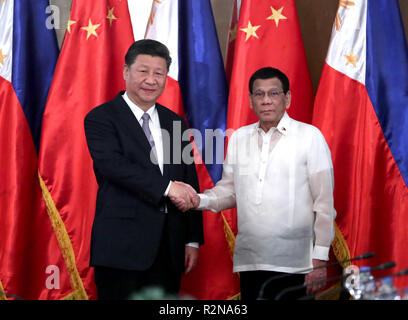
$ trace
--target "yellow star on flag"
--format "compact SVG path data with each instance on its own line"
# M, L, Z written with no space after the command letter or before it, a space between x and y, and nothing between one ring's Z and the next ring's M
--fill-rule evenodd
M78 21L74 21L69 19L67 25L67 30L71 35L71 26L77 22Z
M100 25L100 24L93 25L91 21L91 19L89 19L89 25L86 27L81 27L81 29L83 29L87 31L87 41L91 35L95 35L93 36L98 37L98 33L97 35L96 30Z
M349 56L345 55L345 56L347 60L346 66L351 63L354 66L352 67L356 67L356 62L359 58L359 56L354 56L354 54L352 50Z
M286 19L288 18L282 15L282 11L284 7L282 7L278 10L276 10L271 6L272 15L267 18L267 20L274 20L276 25L276 27L278 27L279 21L282 19Z
M257 29L260 28L260 25L256 26L252 26L251 22L249 20L247 28L241 28L240 30L246 33L246 37L245 41L246 41L252 36L257 37L255 38L259 39L258 35L256 33Z
M0 49L0 62L3 66L4 64L4 60L7 56L8 55L4 55L2 51L2 49Z
M117 20L117 16L116 18L113 13L114 9L114 7L112 7L112 8L108 10L108 14L107 19L108 19L110 23L110 27L112 25L112 21L115 20Z
M235 40L236 39L237 27L237 23L231 30L230 28L229 35L229 41L231 42Z

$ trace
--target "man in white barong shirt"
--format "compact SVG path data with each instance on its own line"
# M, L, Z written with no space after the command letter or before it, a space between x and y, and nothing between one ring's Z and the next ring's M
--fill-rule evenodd
M224 162L222 179L211 189L198 196L194 195L194 204L200 210L209 210L216 212L237 206L238 233L235 244L233 263L233 272L240 272L242 300L256 299L263 284L269 279L283 273L289 273L293 275L271 281L265 289L265 297L272 299L282 290L291 286L307 284L307 294L314 294L324 286L326 277L326 269L322 268L309 272L312 268L324 264L329 258L329 249L334 236L334 219L336 215L333 204L333 169L330 151L322 134L316 127L291 119L286 112L291 102L288 77L279 70L268 67L256 71L252 76L249 83L249 95L250 105L258 118L258 122L238 129L230 137L226 158ZM295 299L305 294L306 290L296 292L290 297Z

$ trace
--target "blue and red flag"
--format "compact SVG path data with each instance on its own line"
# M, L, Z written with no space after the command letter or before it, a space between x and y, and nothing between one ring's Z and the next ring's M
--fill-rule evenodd
M333 28L331 41L315 101L313 123L321 129L332 152L335 178L335 206L337 213L336 222L349 248L335 248L339 250L349 250L351 257L370 251L375 252L375 257L369 261L363 260L358 265L376 265L390 261L396 261L396 268L375 275L380 276L408 267L408 259L405 248L408 241L408 60L408 51L397 0L356 0L352 1L339 1L339 8ZM400 287L408 285L408 277L401 277L394 282Z
M197 148L195 156L201 191L214 187L212 186L221 178L224 155L224 150L228 97L227 81L213 16L210 0L172 0L154 2L146 34L146 38L154 39L162 42L168 46L173 60L170 70L166 89L159 102L181 115L185 114L188 124L192 130ZM237 275L232 273L232 262L224 228L226 227L222 215L204 211L204 227L205 243L200 249L200 257L196 269L182 280L181 293L190 295L198 299L227 299L235 297L239 292L239 283Z
M45 247L58 251L58 246L47 215L41 215L41 194L37 173L37 153L39 142L42 116L46 101L58 54L58 46L54 28L48 30L46 9L49 4L47 0L32 1L14 0L0 1L0 148L1 152L0 163L0 280L8 297L18 297L26 299L39 299L47 289L46 284L48 262Z

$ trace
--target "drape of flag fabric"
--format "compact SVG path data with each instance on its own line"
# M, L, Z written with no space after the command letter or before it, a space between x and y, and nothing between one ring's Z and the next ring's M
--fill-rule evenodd
M209 189L221 178L224 153L224 134L226 123L226 117L228 93L224 67L218 41L210 0L169 0L167 1L154 1L152 9L151 18L146 34L146 38L151 38L162 42L168 46L173 60L170 70L166 89L159 102L181 115L185 114L188 123L194 137L196 146L195 157L201 191ZM200 254L198 264L194 271L182 279L181 294L191 296L197 299L231 299L239 293L239 285L237 276L232 273L232 263L229 253L229 248L225 238L223 216L209 212L203 212L205 244L200 247Z
M284 72L290 80L292 96L291 106L288 110L289 115L297 120L310 123L312 119L313 97L313 90L309 73L295 4L295 0L260 0L256 1L242 0L239 12L239 18L235 36L235 48L233 56L231 80L230 85L227 127L235 129L257 121L255 114L249 109L248 87L249 77L259 68L269 66L277 68Z
M120 90L124 90L125 86L122 74L125 54L133 41L133 35L127 1L115 0L97 0L90 6L88 2L73 0L66 33L44 113L39 158L39 173L43 194L50 220L55 230L68 272L61 275L61 286L58 296L73 299L96 298L93 271L89 266L91 228L94 216L97 186L92 167L92 162L86 143L83 123L85 115L93 108L113 98Z
M55 236L47 216L42 214L40 198L41 192L37 176L37 153L42 115L58 54L58 47L55 30L46 28L46 8L49 4L47 0L30 1L16 0L5 0L0 3L0 170L1 181L0 188L0 281L5 292L10 298L36 299L45 297L44 293L49 291L46 286L47 278L48 254L53 255L55 264L59 264L62 259Z
M227 44L226 53L226 61L225 66L228 85L230 83L231 77L234 58L236 34L237 30L239 14L239 10L241 6L241 1L234 0L233 5L233 9L232 14L230 20L230 24Z
M398 265L393 269L376 275L383 275L408 267L408 258L404 249L408 239L408 184L408 52L397 0L354 0L352 1L339 1L339 8L333 28L330 45L319 85L314 107L313 123L320 128L325 137L332 152L335 178L335 207L337 211L336 222L347 243L351 257L370 251L376 252L373 259L356 262L357 265L374 265L394 260ZM395 278L397 286L407 286L408 281L406 277Z

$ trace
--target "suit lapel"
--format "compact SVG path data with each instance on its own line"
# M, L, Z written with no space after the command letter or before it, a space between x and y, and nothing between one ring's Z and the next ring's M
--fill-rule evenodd
M171 177L171 168L173 149L173 123L172 119L168 116L166 111L164 107L157 103L156 104L156 108L158 113L160 124L162 130L163 152L163 176L169 178ZM165 131L163 134L163 130ZM167 138L170 137L170 139Z
M132 140L142 149L142 153L150 155L151 147L145 134L142 128L130 108L121 96L125 92L123 91L118 94L113 101L115 106L115 114L118 118L121 124L127 131L131 133ZM158 171L161 173L159 166L155 165ZM150 163L150 156L149 161Z

